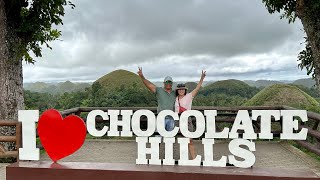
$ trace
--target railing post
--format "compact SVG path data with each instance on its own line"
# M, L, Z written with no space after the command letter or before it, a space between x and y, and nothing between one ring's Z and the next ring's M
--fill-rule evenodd
M23 147L22 146L21 141L22 143L22 134L21 136L22 132L22 126L21 122L17 122L16 127L16 147L18 154L17 161L19 161L19 148Z
M82 111L78 111L74 113L76 114L75 115L79 116L80 118L81 112Z
M319 126L320 121L316 121L312 129L315 130L319 129L318 128L318 124Z

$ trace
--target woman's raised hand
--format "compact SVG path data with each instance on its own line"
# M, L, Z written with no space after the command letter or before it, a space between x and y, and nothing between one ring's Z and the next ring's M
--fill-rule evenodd
M200 89L204 80L204 79L206 75L206 71L202 70L201 78L195 89L191 92L193 97L195 97Z
M202 79L204 79L206 75L206 71L202 70L201 80Z
M138 69L138 72L137 72L140 77L143 77L142 68L143 67L138 67L139 71Z

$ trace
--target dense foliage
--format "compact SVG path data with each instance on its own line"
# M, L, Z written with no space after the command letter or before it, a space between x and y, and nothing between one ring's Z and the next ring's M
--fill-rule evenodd
M24 91L26 109L38 109L42 112L47 109L52 108L62 110L71 108L76 107L139 107L156 106L156 99L155 95L149 92L144 89L139 88L135 85L128 87L118 87L111 91L104 88L98 83L94 83L91 88L86 88L84 91L66 92L62 94L54 94L34 92L27 90Z
M157 104L155 95L135 83L130 86L126 86L122 85L114 88L112 90L104 88L99 82L95 82L92 86L81 91L71 92L67 92L60 94L53 94L34 92L25 89L25 103L27 109L38 109L42 112L47 109L54 108L61 110L77 107L145 107L156 106ZM250 88L243 86L242 90L239 86L229 87L228 91L222 91L227 88L222 86L227 86L228 82L224 80L224 83L211 84L209 87L214 86L213 91L207 94L203 94L212 88L203 88L198 95L194 98L193 105L196 106L240 106L251 100L253 96L257 94L259 90L256 88ZM310 88L299 85L293 85L292 87L296 86L297 87L312 97L316 98L320 97L318 93L314 88ZM269 100L276 93L278 88L274 88L270 94L270 97L265 97ZM289 85L282 85L287 87Z
M282 13L281 18L286 18L290 24L298 18L300 19L304 27L304 31L306 32L307 36L305 42L305 49L301 51L298 55L298 59L299 63L298 67L301 69L306 68L307 74L313 76L311 77L317 79L317 86L318 90L320 89L319 78L319 64L317 59L320 59L319 52L319 46L318 46L320 38L320 31L319 33L320 23L319 19L320 15L320 0L262 0L266 7L269 13Z
M62 18L65 13L65 6L70 5L72 9L76 6L69 1L65 0L11 0L6 2L6 13L9 26L11 26L11 29L21 40L20 44L13 49L20 54L17 55L30 63L34 63L34 60L30 54L31 51L35 57L42 57L42 44L51 49L49 42L56 40L61 36L61 32L53 27L53 25L62 25Z

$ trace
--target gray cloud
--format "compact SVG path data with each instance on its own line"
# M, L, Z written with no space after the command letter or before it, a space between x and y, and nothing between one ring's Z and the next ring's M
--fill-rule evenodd
M296 65L296 56L302 47L299 43L303 42L303 34L300 30L302 26L298 20L295 24L288 24L286 20L280 20L279 14L270 15L261 1L243 0L236 1L230 0L221 1L213 0L177 0L173 1L167 0L158 1L144 0L134 0L130 1L122 0L96 0L92 1L78 0L74 10L67 10L64 20L64 25L57 27L63 32L62 41L52 42L53 50L44 49L42 58L37 60L36 66L26 65L24 73L25 81L41 80L45 81L60 80L93 80L98 78L102 75L118 68L135 71L136 67L143 65L147 71L151 70L150 78L157 79L168 73L181 77L191 77L196 78L202 68L208 69L208 75L213 78L234 76L249 79L259 74L263 79L263 74L270 72L266 78L278 79L277 72L287 71L303 76L304 72L298 72ZM287 76L281 75L281 77L291 77L289 72Z

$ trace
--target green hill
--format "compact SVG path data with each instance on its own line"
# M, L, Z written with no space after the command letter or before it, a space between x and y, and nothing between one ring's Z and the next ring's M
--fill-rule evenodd
M251 98L253 96L259 91L256 87L252 87L245 83L239 80L231 79L227 80L217 81L211 84L206 86L200 90L199 94L201 94L207 96L211 94L223 94L231 96L239 96L247 98Z
M74 84L72 82L68 81L62 83L60 83L57 85L62 91L67 92L69 90L74 89Z
M116 107L151 106L156 106L156 100L155 95L148 90L145 86L140 78L137 74L124 70L117 70L107 74L103 76L97 80L92 84L92 95L94 103L93 105L98 106L102 106L109 107L111 106Z
M197 84L198 83L192 82L189 82L185 83L185 84L188 89L188 92L190 92L194 90L196 88Z
M24 89L29 90L33 92L42 92L42 91L50 86L51 85L43 82L36 82L34 83L29 83L24 86Z
M217 81L204 81L203 83L203 87L207 86Z
M145 85L143 83L138 75L132 72L125 70L115 70L101 77L93 83L100 83L100 85L106 89L113 89L121 87L129 87L134 85L138 87L140 87L146 89Z
M312 78L309 78L305 79L299 79L293 82L292 84L294 84L301 85L306 87L311 88L315 85L315 80L312 79Z
M309 95L314 98L320 98L320 94L316 88L309 88L305 86L297 84L288 84L290 85L298 87L300 89Z
M315 107L319 106L319 104L316 100L300 89L298 87L284 84L274 84L276 85L269 86L265 88L245 103L242 105L249 106L272 106L285 105L297 108L309 109Z

